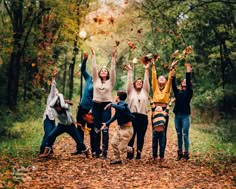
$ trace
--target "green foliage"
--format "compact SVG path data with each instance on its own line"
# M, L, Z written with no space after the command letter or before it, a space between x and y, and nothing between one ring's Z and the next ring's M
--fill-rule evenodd
M7 106L2 105L1 108L1 109L5 111L1 111L0 116L0 121L1 119L0 125L1 123L0 132L0 139L14 138L18 138L21 137L22 131L11 130L15 123L20 122L27 122L27 120L29 120L33 117L39 117L41 118L43 114L44 104L45 104L42 99L42 101L38 100L34 100L36 101L26 101L28 102L23 101L19 104L17 108L14 112L10 110Z

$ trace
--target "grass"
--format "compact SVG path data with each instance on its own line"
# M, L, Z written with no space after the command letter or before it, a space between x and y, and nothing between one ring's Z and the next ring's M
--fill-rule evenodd
M14 139L5 140L0 142L0 149L1 153L0 158L1 162L5 162L4 163L0 165L0 172L1 174L10 169L11 170L13 166L25 166L29 165L38 152L38 150L42 137L43 132L42 125L42 119L37 119L39 120L30 120L23 122L17 122L11 130L11 132L16 133L20 133L20 138ZM16 162L18 162L18 165L16 165Z

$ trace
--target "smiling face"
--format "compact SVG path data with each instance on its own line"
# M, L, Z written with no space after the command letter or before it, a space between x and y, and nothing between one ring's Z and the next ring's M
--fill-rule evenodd
M182 89L184 87L186 87L186 79L184 79L181 81L181 85Z
M134 88L137 89L142 89L143 85L143 81L141 79L137 79L134 83Z
M162 75L158 77L158 82L160 85L164 85L166 83L166 79L165 76Z
M109 78L109 73L107 69L106 68L102 68L99 72L99 77L103 80L108 80Z

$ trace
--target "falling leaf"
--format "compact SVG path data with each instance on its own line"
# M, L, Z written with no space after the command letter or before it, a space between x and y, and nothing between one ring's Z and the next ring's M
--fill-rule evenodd
M119 46L120 42L121 41L115 40L116 46Z
M138 30L137 29L137 33L141 34L143 29L142 28Z
M112 17L108 18L109 24L115 25L114 24L114 17L110 16Z
M98 16L97 16L93 18L94 22L99 23L97 24L102 24L104 21L104 19Z

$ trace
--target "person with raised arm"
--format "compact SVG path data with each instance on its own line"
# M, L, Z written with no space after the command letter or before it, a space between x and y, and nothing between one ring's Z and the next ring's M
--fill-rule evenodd
M50 92L47 98L46 108L43 115L43 121L44 131L44 135L40 146L40 150L39 154L42 154L44 151L49 133L54 129L56 125L55 122L55 115L53 110L50 106L50 103L52 99L56 96L57 89L56 88L56 82L55 78L58 72L56 68L54 68L53 71L52 76L52 80L51 85ZM53 153L53 150L50 152Z
M132 67L129 65L125 66L128 71L127 93L128 94L129 102L129 106L130 110L134 116L135 117L132 123L134 131L133 135L131 139L128 144L128 148L127 157L129 159L133 159L134 157L134 145L135 137L137 137L136 141L137 143L136 155L136 159L141 159L141 155L143 148L145 135L147 130L148 122L147 110L148 98L150 90L149 77L149 64L144 65L145 70L144 77L143 81L142 78L138 78L134 81L132 81Z
M190 103L193 95L193 91L191 81L191 74L192 68L190 63L186 64L186 78L181 81L180 86L181 87L177 88L176 81L176 76L173 77L172 84L172 88L176 99L175 104L173 111L175 114L175 120L174 118L177 137L178 143L177 160L179 160L183 158L187 161L189 158L189 132L191 120L190 116L191 112L191 110ZM183 145L184 143L184 147L183 149Z
M81 73L83 77L85 80L85 84L82 97L81 97L77 112L76 120L78 124L77 128L83 141L84 141L84 130L87 129L88 129L90 137L90 145L92 153L95 152L94 133L94 127L92 114L93 102L93 80L90 74L87 72L86 67L88 56L89 55L85 52L84 51L83 58L83 59L81 67ZM77 149L75 151L70 154L74 155L81 154L82 152ZM86 129L85 124L87 124L87 128Z
M110 73L105 65L99 71L97 68L95 51L91 47L92 57L92 74L94 90L93 91L93 107L92 112L94 119L95 141L95 151L93 155L93 157L99 158L101 153L103 159L107 159L107 154L109 143L109 127L105 128L107 129L100 130L102 126L102 123L107 122L111 117L111 109L104 109L108 104L112 102L112 92L115 84L116 76L116 72L115 68L116 66L115 55L117 51L116 47L114 47L113 50L112 55ZM101 134L102 136L102 150L101 147Z

